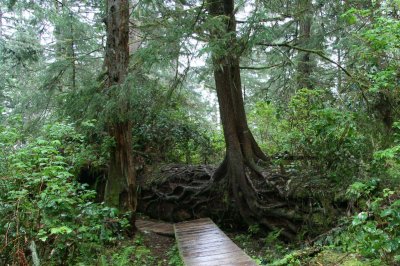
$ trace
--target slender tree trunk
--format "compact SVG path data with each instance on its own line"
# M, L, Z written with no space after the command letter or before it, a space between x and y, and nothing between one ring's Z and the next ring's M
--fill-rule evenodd
M338 81L337 87L338 93L342 93L342 71L338 66L337 68L337 83ZM338 65L341 65L342 63L341 47L337 49L337 54L338 58L337 59Z
M75 45L74 32L73 23L73 19L72 14L71 12L69 16L70 18L70 30L69 47L68 58L71 62L71 81L72 89L75 90L76 88L76 62Z
M310 48L311 38L312 13L312 4L311 0L299 0L298 4L301 15L299 19L299 45L306 48ZM297 84L298 88L306 88L313 89L314 86L311 78L312 68L311 55L307 52L299 52L299 59L297 67Z
M130 109L129 97L126 97L123 102L119 104L113 120L108 123L109 133L115 140L115 145L112 149L110 154L109 171L107 183L105 191L105 202L110 206L116 207L124 211L130 211L132 214L130 222L133 227L137 202L136 187L136 175L132 153L132 124L128 116ZM107 38L105 62L108 73L108 84L109 90L120 90L120 92L114 91L110 94L116 96L129 86L122 86L126 79L129 60L129 5L128 0L107 0ZM129 95L128 91L125 95Z
M3 13L1 9L0 10L0 39L2 36L2 28L3 24L2 23Z

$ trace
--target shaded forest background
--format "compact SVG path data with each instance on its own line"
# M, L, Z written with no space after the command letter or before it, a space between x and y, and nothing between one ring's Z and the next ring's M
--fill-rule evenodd
M136 212L172 222L209 216L226 229L247 231L252 237L301 244L302 252L279 251L280 257L259 256L259 264L300 265L302 256L330 249L356 257L360 265L395 265L400 262L400 196L398 191L400 176L400 49L400 4L399 0L365 1L286 0L146 1L78 1L70 0L36 1L0 1L0 264L23 265L78 265L106 264L105 251L132 237ZM123 251L114 256L124 257Z

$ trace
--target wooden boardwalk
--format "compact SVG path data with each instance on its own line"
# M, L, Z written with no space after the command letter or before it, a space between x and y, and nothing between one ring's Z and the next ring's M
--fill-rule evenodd
M236 266L249 266L258 265L228 237L219 229L211 219L207 218L197 220L179 223L174 225L175 235L180 254L186 266L221 266L225 265Z

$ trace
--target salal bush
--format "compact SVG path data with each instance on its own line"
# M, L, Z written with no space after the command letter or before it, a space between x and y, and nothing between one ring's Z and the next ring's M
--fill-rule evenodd
M115 230L107 225L114 224L118 220L115 210L93 202L95 192L87 189L85 185L77 182L74 176L75 170L78 162L82 161L86 151L90 150L85 144L85 138L74 130L73 125L58 123L44 127L40 137L22 139L17 124L0 127L0 229L0 242L3 243L0 248L0 264L5 265L9 263L24 265L29 262L36 264L72 265L84 260L90 264L96 260L95 253L105 244L114 241ZM124 220L119 221L124 225Z
M369 261L369 265L398 265L400 262L400 195L398 188L394 190L386 188L378 192L378 183L374 180L366 182L357 182L350 186L347 192L349 196L355 198L361 208L353 217L350 224L343 233L338 236L335 241L335 245L341 248L345 251L362 255L365 259Z

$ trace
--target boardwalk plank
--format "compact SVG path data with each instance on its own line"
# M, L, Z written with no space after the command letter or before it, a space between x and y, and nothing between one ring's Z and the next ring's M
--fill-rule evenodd
M186 266L220 266L224 265L239 266L253 266L257 264L215 225L211 219L207 218L197 220L179 223L174 225L175 236L177 241L180 254Z

